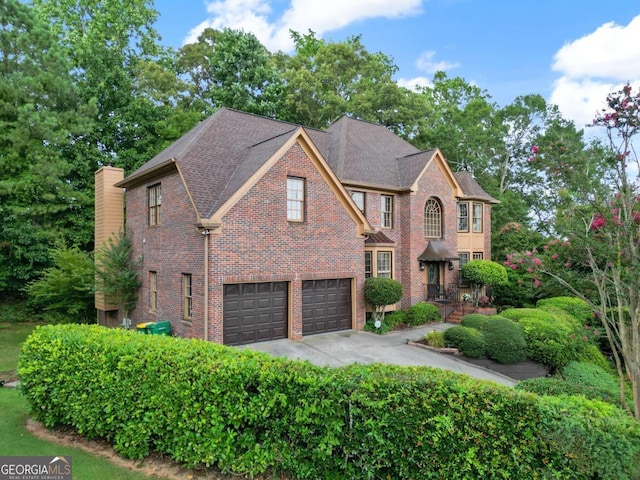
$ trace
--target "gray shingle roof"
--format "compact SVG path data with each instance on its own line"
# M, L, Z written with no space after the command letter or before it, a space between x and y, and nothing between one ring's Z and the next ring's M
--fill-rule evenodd
M420 153L419 149L394 134L383 126L343 116L328 128L326 133L330 136L328 150L322 152L337 175L343 182L352 182L383 186L394 188L401 188L414 183L415 176L412 181L407 181L406 176L412 174L405 172L401 174L400 170L399 159ZM412 162L403 162L409 165L413 166ZM417 169L411 168L411 173ZM420 172L424 166L423 162Z
M300 126L226 108L222 108L205 120L127 177L119 186L130 186L172 160L181 172L201 218L210 218L280 147L286 143ZM423 152L394 134L383 126L343 116L325 131L305 128L307 133L336 175L344 183L364 184L392 189L407 189L415 182L429 160L433 157L435 149ZM469 190L463 186L464 193L482 192L484 197L476 196L472 198L491 198L474 182L465 180Z
M480 200L492 203L499 203L499 201L485 192L480 186L470 172L466 170L462 170L454 173L454 174L464 193L464 199L476 200Z

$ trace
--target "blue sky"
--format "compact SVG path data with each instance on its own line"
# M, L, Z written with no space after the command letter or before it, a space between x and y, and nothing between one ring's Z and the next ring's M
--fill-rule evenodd
M406 87L427 84L436 70L443 69L450 77L458 76L488 91L499 105L506 105L519 95L538 93L559 106L565 117L574 120L579 127L589 122L602 105L606 95L629 80L635 88L640 87L640 0L293 0L154 0L160 17L156 25L165 45L177 48L194 40L204 27L241 29L254 33L269 50L293 52L288 29L304 32L310 29L326 40L341 41L352 35L362 35L362 42L370 53L380 51L391 57L399 68L396 80Z

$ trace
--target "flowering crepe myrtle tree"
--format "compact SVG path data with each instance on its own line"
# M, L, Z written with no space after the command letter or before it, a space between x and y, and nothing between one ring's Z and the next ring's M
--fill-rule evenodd
M601 322L609 342L620 380L621 405L626 405L624 384L627 379L631 383L635 418L640 420L640 178L640 165L632 143L633 138L640 130L640 93L634 93L628 83L621 90L607 96L607 106L594 121L593 126L604 127L608 136L611 152L603 162L596 182L586 177L583 169L575 169L572 176L563 171L567 182L566 191L560 193L562 208L555 227L561 240L552 240L540 251L511 255L504 264L508 268L524 268L537 286L544 276L553 279L590 305Z

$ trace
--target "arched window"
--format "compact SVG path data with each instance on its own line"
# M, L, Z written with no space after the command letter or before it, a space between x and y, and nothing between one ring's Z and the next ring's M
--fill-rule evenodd
M425 203L424 218L424 236L430 238L442 238L442 206L435 198L431 198Z

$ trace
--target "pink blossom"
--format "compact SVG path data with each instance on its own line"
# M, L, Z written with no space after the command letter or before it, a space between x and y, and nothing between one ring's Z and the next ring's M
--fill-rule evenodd
M593 218L590 226L590 230L597 230L605 226L606 222L604 217L600 214L596 213Z
M598 330L594 330L594 334L595 336L599 336L600 335L600 331Z
M527 257L531 257L532 256L532 252L531 251L527 251L526 254Z
M533 145L531 150L533 154L537 154L538 152L538 147L537 145Z
M554 260L556 260L558 258L558 254L553 254L551 258Z
M547 251L549 247L547 246L549 245L544 245L543 248L546 252Z
M529 157L528 161L531 162L532 162L536 159L532 156L530 157Z
M536 287L540 287L541 285L541 283L539 279L537 278L536 277L534 282Z
M575 337L575 334L571 334L570 337L572 339L576 338Z
M534 262L536 266L540 266L542 264L542 260L541 262L540 258L536 258L535 257Z
M533 268L530 267L525 270L529 273L533 273L534 269L533 271Z
M582 339L583 341L587 341L588 340L587 336L583 336Z
M570 262L566 262L565 265L566 268L570 268L571 267L571 263Z

